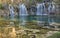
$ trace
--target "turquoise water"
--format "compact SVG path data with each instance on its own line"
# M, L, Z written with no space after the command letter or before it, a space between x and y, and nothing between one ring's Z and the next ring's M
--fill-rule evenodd
M32 20L39 21L50 22L55 22L60 23L60 16L54 16L42 15L43 16L39 15L39 16L32 15L30 16L21 16L21 18L20 19L28 21L34 21Z
M37 15L39 16L34 15L31 15L27 16L21 16L13 19L16 19L20 21L34 21L32 20L36 21L40 21L49 22L55 22L60 23L60 16L54 16L42 15Z

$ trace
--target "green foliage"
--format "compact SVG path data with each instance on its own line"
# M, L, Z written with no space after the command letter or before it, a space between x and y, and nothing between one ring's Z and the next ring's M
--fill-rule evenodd
M43 2L43 0L30 0L30 2L34 2L35 1L39 2Z
M60 38L60 32L54 34L53 35L48 37L49 38Z
M1 3L0 5L0 9L2 9L3 8Z
M29 4L33 4L35 2L32 0L30 0Z
M42 2L44 0L37 0L38 2Z

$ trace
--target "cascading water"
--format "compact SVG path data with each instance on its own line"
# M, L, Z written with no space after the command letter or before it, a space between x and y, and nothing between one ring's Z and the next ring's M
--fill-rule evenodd
M43 22L44 19L46 19L44 18L44 15L47 15L45 14L45 3L39 3L37 4L37 12L36 12L36 15L40 15L39 17L37 17L37 25L40 22L40 23ZM44 19L43 19L44 18Z
M26 7L24 4L20 4L22 5L19 5L19 14L21 25L25 25L26 23L27 17L26 16L28 15Z
M48 12L50 13L55 11L55 6L51 3L49 3Z
M48 9L48 13L54 13L56 8L55 8L54 4L50 3L49 4ZM48 22L50 23L55 21L51 18L51 20L50 21L48 17Z
M37 4L37 15L46 15L45 12L45 5L44 4L46 3L39 3L41 4Z
M14 10L13 6L9 6L10 14L10 18L11 20L14 19Z
M26 15L24 16L28 15L26 7L24 4L20 4L22 5L19 5L19 16L23 16Z

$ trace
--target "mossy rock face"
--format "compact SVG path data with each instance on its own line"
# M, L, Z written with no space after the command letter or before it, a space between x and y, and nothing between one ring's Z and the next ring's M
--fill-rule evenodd
M60 38L60 32L56 33L46 38Z

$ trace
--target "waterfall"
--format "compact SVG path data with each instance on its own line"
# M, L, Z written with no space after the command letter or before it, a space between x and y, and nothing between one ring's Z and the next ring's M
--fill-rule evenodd
M28 15L26 6L23 4L19 4L19 14L21 25L25 25L26 24L27 16Z
M51 3L49 3L48 12L50 13L55 11L55 5Z
M26 7L24 4L22 4L20 5L19 3L19 16L23 16L26 15L24 16L28 15Z
M37 6L37 15L46 15L45 10L45 3L38 3Z
M49 13L54 13L56 9L54 4L52 3L48 3L49 7L48 5L48 13L51 14ZM48 22L50 23L54 22L53 18L49 18L51 17L48 15Z
M13 19L14 19L14 10L13 6L10 5L9 8L10 14L10 18Z

